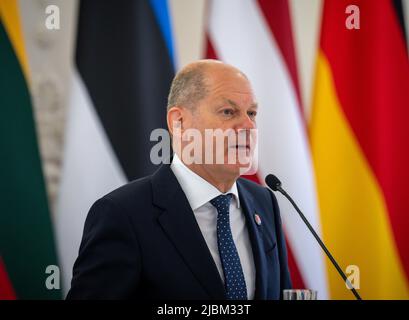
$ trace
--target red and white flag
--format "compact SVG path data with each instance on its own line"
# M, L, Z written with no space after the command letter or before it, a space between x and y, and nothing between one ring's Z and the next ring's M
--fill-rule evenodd
M209 2L207 32L208 42L207 57L219 59L240 69L247 75L253 87L259 106L257 123L259 131L259 165L256 179L262 182L267 174L272 173L280 178L285 188L303 210L307 218L320 235L320 226L315 183L306 127L300 102L290 16L287 0L270 1L236 0L223 0ZM282 218L290 251L290 262L294 259L297 267L290 263L294 284L294 288L304 285L308 288L318 290L318 299L328 299L326 267L321 249L287 200L278 195ZM297 268L299 270L300 278L294 277Z

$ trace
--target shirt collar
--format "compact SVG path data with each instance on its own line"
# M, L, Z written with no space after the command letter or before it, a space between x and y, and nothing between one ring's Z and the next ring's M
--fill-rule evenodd
M201 177L186 166L180 159L175 153L171 164L171 168L184 192L192 209L195 210L207 203L214 198L222 194L217 188ZM240 203L239 199L237 185L235 181L233 185L225 194L232 193L236 203L237 208L240 208Z

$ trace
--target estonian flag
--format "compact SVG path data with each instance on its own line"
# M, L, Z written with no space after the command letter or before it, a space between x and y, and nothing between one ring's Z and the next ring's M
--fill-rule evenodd
M75 59L75 64L69 113L66 131L66 144L61 185L56 215L57 237L65 291L69 290L73 264L77 256L86 215L92 203L100 197L130 180L153 173L155 167L150 160L150 150L154 143L150 141L151 131L158 128L166 128L166 114L167 96L174 73L172 40L167 0L117 1L84 0L80 2Z

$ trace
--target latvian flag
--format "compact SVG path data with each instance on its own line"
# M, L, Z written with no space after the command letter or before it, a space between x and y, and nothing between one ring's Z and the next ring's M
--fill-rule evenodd
M320 232L321 228L316 199L316 189L305 121L301 105L289 7L287 0L239 0L208 1L208 42L207 57L220 59L241 69L249 78L254 90L259 106L257 121L259 133L259 163L257 175L248 178L261 182L268 173L275 173L283 182L287 190L296 200L315 229ZM328 298L327 272L324 258L319 247L289 203L282 197L278 196L281 214L288 241L290 269L295 289L305 287L317 290L319 299Z

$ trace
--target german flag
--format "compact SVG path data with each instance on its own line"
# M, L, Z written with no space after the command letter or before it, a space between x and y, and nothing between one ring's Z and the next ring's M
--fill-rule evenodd
M324 2L321 41L317 62L315 90L310 135L317 184L323 236L334 256L343 264L344 270L349 264L359 267L359 291L363 299L409 299L409 215L408 211L409 173L409 123L409 64L404 31L398 11L397 1L385 0L370 1L364 0L353 2L359 11L359 29L349 29L346 24L349 15L345 9L352 3L348 0L328 0ZM332 266L328 264L330 295L332 299L344 299L353 298Z

